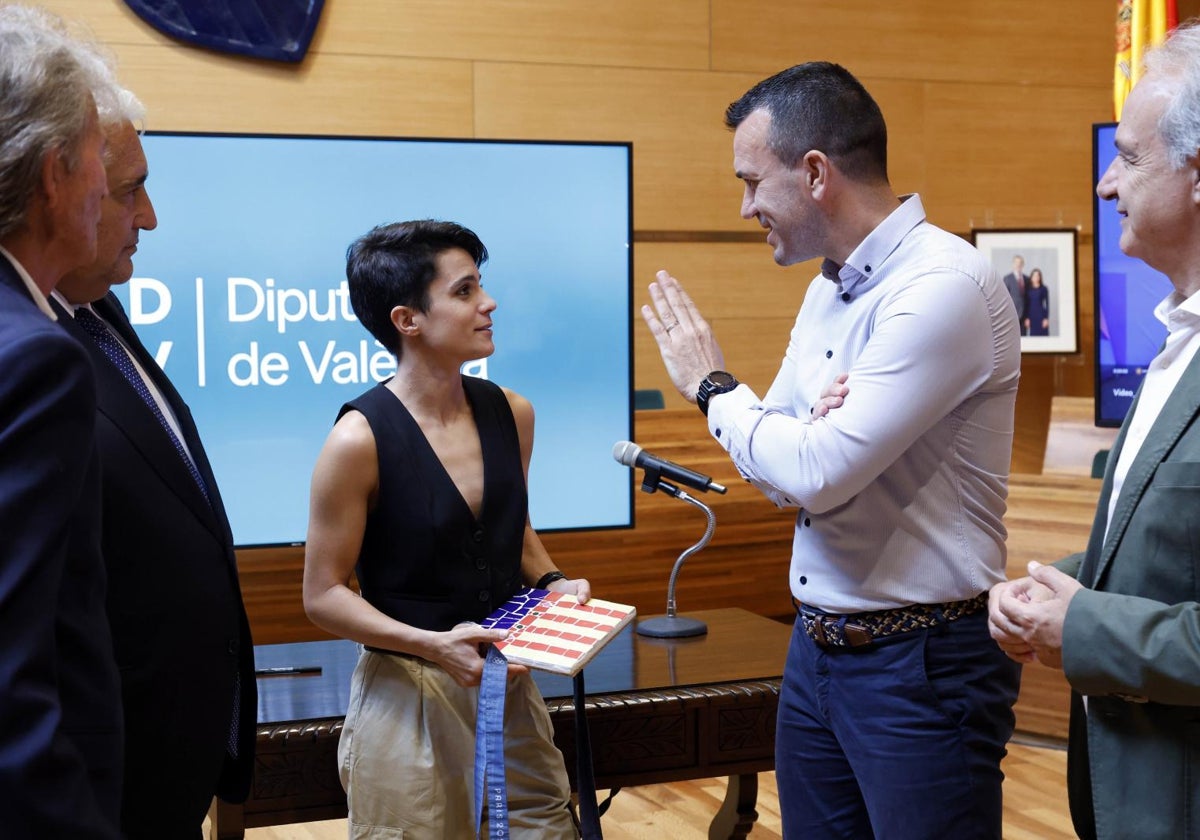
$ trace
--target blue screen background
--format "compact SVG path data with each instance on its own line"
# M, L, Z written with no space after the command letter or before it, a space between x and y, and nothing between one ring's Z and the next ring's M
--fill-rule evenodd
M305 536L310 476L317 454L343 403L371 387L395 363L356 320L342 317L340 298L328 296L343 283L346 246L375 225L417 217L458 221L477 232L491 254L482 270L484 286L499 303L493 318L496 353L486 361L486 377L527 397L536 409L536 438L530 473L530 510L534 527L547 530L631 525L632 488L628 469L611 459L612 446L631 436L630 146L626 144L564 144L151 134L143 138L159 229L143 232L131 283L115 288L140 335L189 404L214 469L239 546L303 542ZM279 295L296 323L280 323Z

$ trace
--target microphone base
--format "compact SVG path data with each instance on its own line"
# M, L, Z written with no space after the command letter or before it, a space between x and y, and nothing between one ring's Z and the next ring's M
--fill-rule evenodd
M698 636L707 634L708 630L706 623L700 620L679 616L667 616L663 615L637 621L636 632L641 635L657 638L677 638Z

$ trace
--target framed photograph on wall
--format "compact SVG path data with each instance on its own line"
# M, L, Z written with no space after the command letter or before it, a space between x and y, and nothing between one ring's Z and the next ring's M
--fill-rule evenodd
M1012 298L1020 325L1022 353L1078 353L1077 304L1077 233L1075 229L990 229L971 231L972 242L992 265Z

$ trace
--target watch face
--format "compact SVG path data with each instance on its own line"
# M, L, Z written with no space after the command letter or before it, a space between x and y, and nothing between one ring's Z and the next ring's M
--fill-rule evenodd
M726 371L711 371L700 383L697 394L697 406L707 417L710 396L730 392L738 386L738 380Z

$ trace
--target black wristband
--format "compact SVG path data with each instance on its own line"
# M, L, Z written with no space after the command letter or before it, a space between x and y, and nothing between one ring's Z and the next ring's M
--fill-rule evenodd
M546 589L552 583L556 581L566 579L567 576L562 571L554 570L543 575L536 583L533 588L538 589Z

